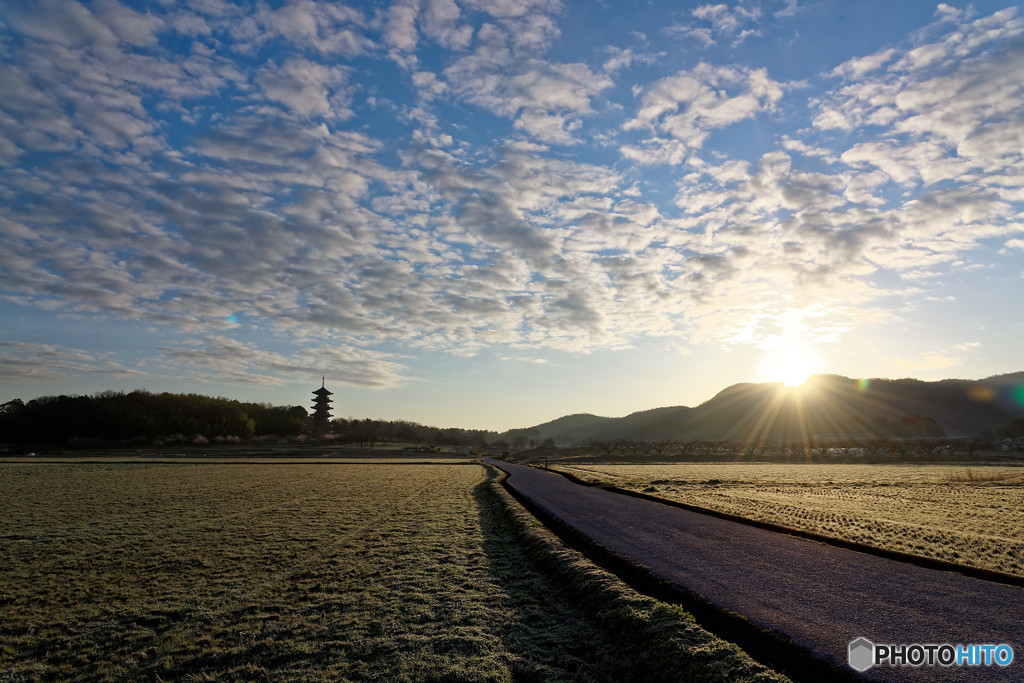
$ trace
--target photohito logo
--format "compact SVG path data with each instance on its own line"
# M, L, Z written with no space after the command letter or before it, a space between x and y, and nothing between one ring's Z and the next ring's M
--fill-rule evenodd
M1014 656L1013 650L1008 644L971 644L967 645L937 644L876 644L863 637L850 641L848 651L848 662L851 668L861 673L874 666L885 664L892 666L990 666L994 665L1004 667L1012 664Z

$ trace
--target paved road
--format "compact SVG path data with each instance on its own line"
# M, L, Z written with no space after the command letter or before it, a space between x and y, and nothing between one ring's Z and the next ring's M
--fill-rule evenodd
M976 643L1009 644L1015 652L1014 663L1006 667L924 667L920 669L888 667L870 669L867 673L875 680L1024 681L1024 589L916 566L814 542L575 483L559 475L531 468L488 460L510 474L508 484L544 511L604 546L639 563L659 577L699 595L719 607L741 615L757 625L782 634L820 658L846 665L849 642L862 636L876 643Z

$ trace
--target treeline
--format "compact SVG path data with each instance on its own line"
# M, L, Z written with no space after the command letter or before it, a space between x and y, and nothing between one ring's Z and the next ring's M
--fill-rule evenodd
M334 419L331 423L331 433L334 439L363 447L372 447L394 443L402 443L426 446L446 446L476 448L484 448L499 438L496 432L481 430L469 430L457 428L437 428L406 421L391 421L367 419L361 420Z
M760 440L752 441L717 440L633 440L629 439L595 440L586 445L592 454L606 456L627 456L633 458L674 458L689 460L732 458L743 457L776 459L780 457L802 461L823 460L836 457L852 459L862 456L900 459L918 456L932 457L947 455L963 455L970 456L993 447L993 441L982 439L959 439L940 437L923 437L907 439L865 438L837 439L810 438L794 441Z
M47 396L23 402L19 398L0 405L0 444L50 444L83 447L129 442L206 444L211 441L229 443L286 439L294 443L313 438L371 447L392 443L405 443L429 446L484 447L499 436L493 432L453 428L440 429L405 421L335 419L322 431L312 434L308 411L302 406L285 407L191 394L153 393L137 390L129 393L109 391L89 396Z
M109 391L89 396L53 396L37 398L25 403L18 399L0 405L0 443L66 443L75 439L109 441L151 440L178 435L211 439L247 440L260 435L292 436L302 434L307 428L307 412L302 406L284 407L190 394L153 393L137 390L129 393Z

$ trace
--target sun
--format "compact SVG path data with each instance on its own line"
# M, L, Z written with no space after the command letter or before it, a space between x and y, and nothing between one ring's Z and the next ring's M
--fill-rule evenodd
M802 385L814 374L820 371L820 360L816 352L809 345L791 340L780 344L767 351L765 356L759 365L759 372L762 382L780 382L790 387L798 387Z

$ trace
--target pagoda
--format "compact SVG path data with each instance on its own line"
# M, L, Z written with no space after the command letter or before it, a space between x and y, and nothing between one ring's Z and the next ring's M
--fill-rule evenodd
M318 432L327 430L331 417L330 408L331 400L329 397L333 394L325 388L325 377L323 377L321 388L312 392L315 397L313 401L313 414L312 421L314 431Z

